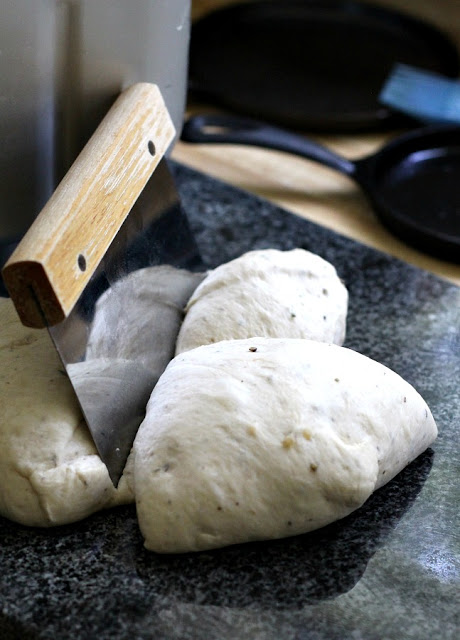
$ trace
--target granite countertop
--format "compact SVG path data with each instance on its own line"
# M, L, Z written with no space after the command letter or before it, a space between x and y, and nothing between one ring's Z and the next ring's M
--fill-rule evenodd
M435 444L348 518L309 534L283 540L236 546L210 552L175 556L159 556L144 550L133 506L102 512L74 525L48 530L29 529L0 518L0 636L2 640L43 638L90 639L195 639L372 640L457 638L460 630L459 606L460 538L458 523L459 486L460 370L460 287L290 214L265 201L174 163L172 167L205 263L211 268L250 249L305 247L333 262L350 291L350 304L346 344L396 370L418 389L429 404L441 432Z

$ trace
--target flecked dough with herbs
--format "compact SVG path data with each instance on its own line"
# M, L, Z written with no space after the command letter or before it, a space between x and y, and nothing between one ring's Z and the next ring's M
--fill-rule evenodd
M177 356L168 366L151 396L146 417L139 430L134 445L134 480L138 519L147 549L162 553L197 551L255 540L277 538L307 532L342 518L362 505L373 492L391 479L430 445L437 436L436 425L427 405L415 389L398 375L377 362L344 347L307 340L256 338L203 346Z
M125 479L121 479L118 490L114 489L105 466L99 457L77 402L76 397L47 331L29 329L21 325L11 300L0 298L0 353L1 357L0 378L0 514L25 525L46 527L77 521L101 509L134 500Z
M342 344L345 338L348 294L333 265L314 253L299 248L288 251L271 249L251 251L212 270L191 296L186 306L186 314L177 339L176 354L203 345L229 339L241 339L257 336L279 338L303 338Z

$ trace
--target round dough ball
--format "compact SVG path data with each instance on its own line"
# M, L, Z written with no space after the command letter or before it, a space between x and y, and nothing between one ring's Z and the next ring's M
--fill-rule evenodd
M344 347L309 340L253 338L206 345L179 355L170 363L154 390L148 405L147 414L134 443L134 483L139 524L148 549L161 553L190 552L256 540L276 538L308 532L345 516L362 505L372 492L392 478L430 445L437 435L437 428L428 407L416 390L398 375L377 362Z
M112 485L106 468L97 453L93 441L82 416L76 397L47 331L26 328L20 322L10 299L0 299L0 404L1 408L0 427L0 514L15 521L32 526L50 526L77 521L101 509L134 500L123 477L117 490Z
M269 249L249 252L238 258L214 269L196 289L186 306L186 314L180 330L176 346L176 355L201 345L213 343L223 340L248 338L256 336L280 338L304 338L339 344L343 343L345 336L348 295L347 290L331 264L320 257L302 249L283 251Z
M204 278L206 274L190 272L167 265L160 265L136 270L117 282L109 289L103 293L97 302L89 336L86 355L87 359L116 358L132 360L143 364L160 376L166 366L173 356L177 337L184 315L184 308L192 293ZM116 331L107 331L107 327L116 327Z

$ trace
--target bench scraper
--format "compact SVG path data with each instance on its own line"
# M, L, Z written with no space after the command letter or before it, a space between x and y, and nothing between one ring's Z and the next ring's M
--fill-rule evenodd
M100 457L106 465L113 484L117 487L153 387L172 357L185 303L204 276L199 253L164 156L175 135L174 127L158 87L149 83L138 83L122 92L1 271L4 281L23 325L35 328L47 328L74 388ZM135 330L137 322L148 326L148 332ZM145 313L146 307L154 319L150 325ZM147 295L144 276L147 272L149 282ZM143 310L143 317L136 318L137 309Z

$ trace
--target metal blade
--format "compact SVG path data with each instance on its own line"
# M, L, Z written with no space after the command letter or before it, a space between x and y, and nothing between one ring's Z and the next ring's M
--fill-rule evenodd
M174 355L175 343L183 316L183 309L189 297L204 277L202 261L167 165L167 161L162 159L70 315L64 322L48 329L74 388L97 449L108 470L113 483L117 487L140 423L144 417L148 399L159 377Z

